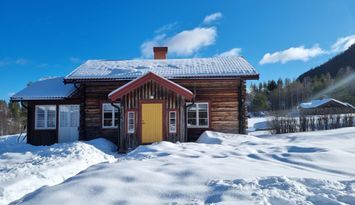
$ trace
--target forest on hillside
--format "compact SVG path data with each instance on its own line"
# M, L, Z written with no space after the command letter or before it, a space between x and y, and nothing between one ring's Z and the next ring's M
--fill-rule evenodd
M345 68L341 68L333 78L330 73L322 74L318 76L310 77L306 77L302 80L280 79L276 81L273 80L257 84L251 84L248 95L247 103L248 107L248 111L252 112L263 111L269 111L292 110L296 108L301 103L309 100L330 97L355 105L355 88L354 84L355 80L355 72L349 67Z
M355 71L355 44L353 44L353 45L343 52L335 56L328 61L323 64L316 67L304 73L297 78L297 80L303 81L306 77L312 78L328 73L330 74L332 78L335 78L341 68L347 68L353 71Z

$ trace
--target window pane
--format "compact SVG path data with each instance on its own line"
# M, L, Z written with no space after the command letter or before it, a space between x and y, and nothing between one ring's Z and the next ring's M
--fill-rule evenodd
M104 119L111 119L112 121L112 117L113 117L111 112L107 113L105 111L104 115Z
M104 126L107 127L111 127L112 125L112 119L111 118L109 119L104 119Z
M176 119L170 119L170 124L176 124Z
M56 113L55 108L56 107L53 106L49 107L49 108L47 112L47 127L50 128L55 128L56 124L55 126L56 122Z
M112 111L113 109L112 105L110 104L105 104L107 103L103 104L103 108L104 112L108 111Z
M188 126L196 126L196 119L190 119L189 117L188 122Z
M207 118L207 112L205 112L199 111L199 118Z
M195 104L193 105L189 107L188 106L188 111L196 111L196 106L198 105Z
M201 119L200 117L199 122L199 126L207 126L208 124L208 119Z
M208 108L207 104L203 103L205 104L198 104L198 107L200 111L204 111L207 112L207 106Z
M44 128L45 126L45 108L42 106L37 106L36 109L36 127L39 128Z
M196 112L188 112L188 116L189 120L191 118L196 118L197 117Z
M170 118L176 118L176 112L170 112Z
M128 112L128 133L134 133L135 129L135 113L133 112Z

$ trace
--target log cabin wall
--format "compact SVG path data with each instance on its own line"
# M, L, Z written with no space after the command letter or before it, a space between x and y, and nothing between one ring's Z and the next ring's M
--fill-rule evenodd
M108 96L109 93L114 90L126 83L126 82L98 82L86 83L81 85L84 89L82 96L82 108L81 112L82 122L81 139L90 140L95 139L99 137L105 138L116 144L118 143L119 134L118 132L118 128L102 128L102 103L110 103Z
M206 130L211 130L220 132L233 133L239 133L239 104L240 84L242 89L241 97L245 100L245 81L238 79L203 79L199 80L177 80L173 81L192 91L196 94L195 98L195 102L209 102L209 128L188 128L188 141L194 141ZM243 119L243 127L246 128L246 108L245 103L242 105Z
M125 136L121 140L120 144L123 145L123 150L129 150L134 148L140 144L139 134L141 129L139 115L139 102L143 100L164 100L165 113L163 117L164 126L166 131L165 135L167 141L174 142L178 141L182 142L186 141L185 132L185 99L180 95L173 92L153 81L149 81L143 85L138 88L133 90L126 95L121 99L121 110L124 114L125 118L123 119L121 124L124 129L121 129L121 136ZM136 125L134 133L127 133L127 111L135 111L135 125ZM177 115L177 129L176 133L169 133L169 111L176 111Z

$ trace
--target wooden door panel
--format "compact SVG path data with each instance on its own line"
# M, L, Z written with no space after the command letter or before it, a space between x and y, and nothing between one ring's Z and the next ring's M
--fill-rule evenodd
M163 137L163 104L161 103L145 103L143 104L142 105L142 111L141 109L142 115L142 143L149 143L162 141Z

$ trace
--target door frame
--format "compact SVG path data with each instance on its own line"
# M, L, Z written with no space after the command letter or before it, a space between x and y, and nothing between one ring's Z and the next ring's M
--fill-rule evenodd
M142 104L162 104L162 117L163 121L162 123L163 135L162 140L165 141L167 140L166 131L166 105L165 100L147 99L148 100L139 100L139 107L138 111L139 115L138 116L138 140L139 144L143 144L142 141ZM144 143L147 144L151 144L149 143Z
M80 118L81 114L80 109L80 104L58 104L58 108L57 111L58 109L57 122L57 129L58 129L57 133L58 137L57 139L58 143L63 143L61 142L60 141L60 121L61 123L60 118L61 120L60 115L60 107L63 106L74 106L72 105L78 106L79 110L78 111L79 115L78 120L78 128L77 126L78 132L78 136L77 141L79 141L80 137L80 132L79 130L81 125L80 122Z

